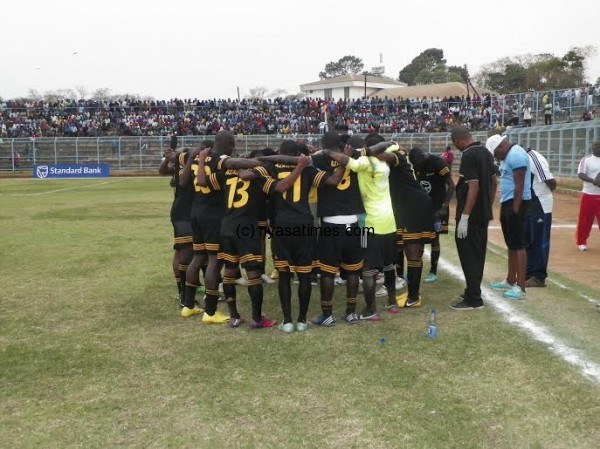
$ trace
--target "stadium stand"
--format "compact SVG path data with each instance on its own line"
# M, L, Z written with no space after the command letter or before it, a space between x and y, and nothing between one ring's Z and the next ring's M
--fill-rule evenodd
M526 104L532 107L535 124L542 124L544 105L551 101L554 123L593 119L600 101L600 86L590 86L559 91L535 92L501 95L490 94L435 97L426 95L410 98L381 98L338 100L308 99L214 100L187 100L151 101L126 98L112 101L84 100L63 100L56 102L13 100L0 102L0 137L9 138L127 136L164 136L176 131L179 135L213 135L221 129L231 130L236 134L252 135L269 134L279 135L318 134L323 131L325 122L339 131L395 133L419 133L446 132L451 125L463 124L474 130L486 130L494 127L509 125L516 126L522 124L523 108Z

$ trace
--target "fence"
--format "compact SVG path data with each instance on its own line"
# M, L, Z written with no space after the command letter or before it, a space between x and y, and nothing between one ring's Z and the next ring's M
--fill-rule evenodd
M164 152L169 144L169 137L100 137L96 138L48 138L4 139L0 140L0 171L30 171L35 164L78 164L105 163L110 165L111 171L130 171L156 173ZM511 128L506 133L511 142L537 149L548 159L551 170L556 176L567 177L576 177L579 159L588 153L592 142L600 140L600 119L590 121L523 128ZM406 134L386 135L407 147L418 146L434 154L440 154L451 142L449 133L430 133L428 134ZM285 139L292 136L258 135L236 137L236 154L240 155L256 149L267 147L276 148ZM180 136L178 144L182 147L197 147L208 136ZM299 135L293 137L318 145L319 135ZM478 132L473 134L476 140L485 141L487 132Z
M532 122L535 126L545 124L544 104L548 103L552 105L551 112L551 123L568 123L580 120L585 112L600 107L600 89L596 87L583 87L562 90L534 91L492 96L492 118L498 118L500 123L509 123L517 118L519 123L523 123L523 106L531 106Z

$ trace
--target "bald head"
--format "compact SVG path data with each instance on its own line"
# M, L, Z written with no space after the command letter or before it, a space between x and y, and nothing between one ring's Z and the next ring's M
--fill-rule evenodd
M235 139L233 133L229 131L223 130L217 133L215 138L214 149L217 152L221 152L228 155L231 155L235 146Z

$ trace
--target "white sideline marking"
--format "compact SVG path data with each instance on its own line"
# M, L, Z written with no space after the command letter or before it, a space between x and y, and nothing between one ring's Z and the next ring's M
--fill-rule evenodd
M111 180L100 183L94 184L90 184L82 186L76 186L58 189L47 191L31 193L3 193L0 195L11 196L36 196L48 194L55 193L63 191L74 190L104 185L112 183L119 182L126 179L114 179L116 180Z
M579 351L572 348L558 338L552 335L550 331L544 326L525 316L517 310L506 300L499 299L495 293L489 288L482 286L482 295L487 303L492 305L496 310L500 312L509 323L517 326L526 331L536 340L548 345L550 350L568 363L576 367L587 377L600 384L600 365L590 361ZM440 258L439 265L442 269L458 279L464 281L464 276L462 270L452 265L448 262Z
M585 299L591 303L599 306L600 302L586 295L579 292L574 292L579 296ZM546 281L552 283L562 289L571 290L571 289L558 281L551 278L547 278ZM499 251L493 248L488 245L487 250L494 254L499 256L507 260L506 254ZM573 291L570 292L573 293Z

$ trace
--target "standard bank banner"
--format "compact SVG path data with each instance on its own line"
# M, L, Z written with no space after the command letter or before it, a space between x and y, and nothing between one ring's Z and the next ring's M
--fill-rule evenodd
M110 169L108 164L98 164L84 165L76 164L74 165L35 165L33 168L33 177L38 179L59 178L97 178L108 177L110 174Z

